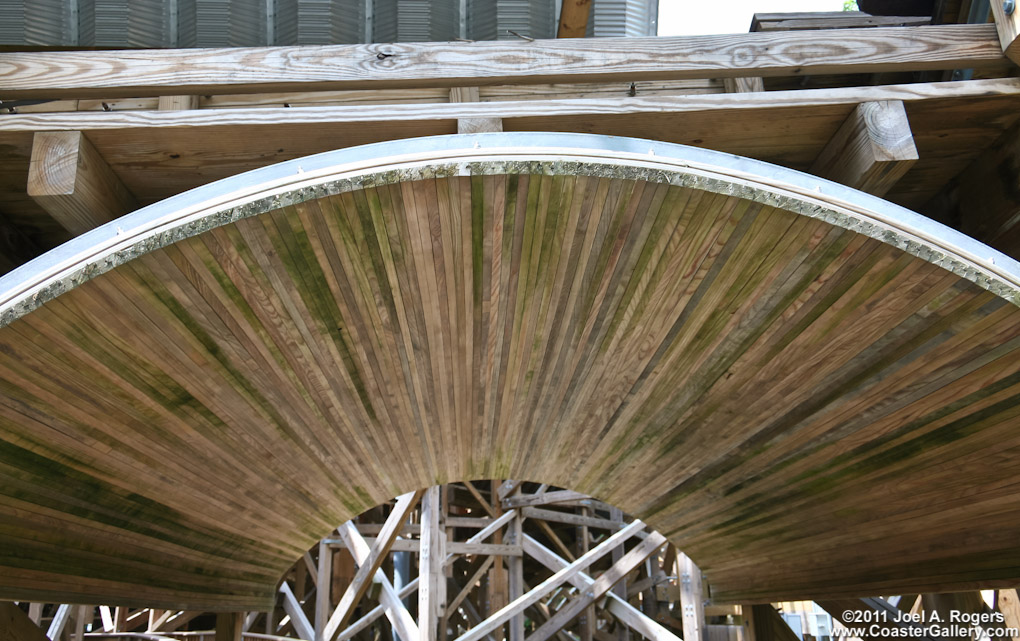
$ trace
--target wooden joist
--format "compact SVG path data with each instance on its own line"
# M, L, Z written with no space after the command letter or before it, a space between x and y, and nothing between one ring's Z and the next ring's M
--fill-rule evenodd
M319 89L417 87L441 86L452 87L506 84L732 77L958 69L1004 69L1005 60L993 25L943 25L906 28L846 29L834 40L829 33L808 31L655 38L627 38L431 43L385 43L331 46L161 50L158 58L145 51L0 53L0 94L7 98L117 97L173 94L201 94L303 90L313 86Z
M81 131L37 132L34 137L27 189L28 194L67 230L75 234L80 234L137 208L137 202L85 135Z
M809 172L879 196L884 196L905 174L919 157L902 101L864 102L857 106L822 151Z

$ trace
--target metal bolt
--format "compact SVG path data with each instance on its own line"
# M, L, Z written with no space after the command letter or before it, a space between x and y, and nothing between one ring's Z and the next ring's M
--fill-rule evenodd
M1012 15L1015 9L1015 0L1003 0L1002 7L1004 12L1006 16Z

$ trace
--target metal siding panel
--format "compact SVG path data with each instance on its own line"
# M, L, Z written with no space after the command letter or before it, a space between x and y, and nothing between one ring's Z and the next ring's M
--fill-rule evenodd
M467 38L474 40L495 40L497 36L497 19L498 15L497 0L469 0L467 17L468 29Z
M68 46L74 44L70 24L70 2L63 0L32 0L31 4L25 3L23 7L23 21L24 33L22 43L32 45Z
M396 42L398 38L397 0L374 0L374 11L373 38L374 42Z
M278 45L295 45L299 44L298 22L299 18L299 0L274 0L274 14L269 17L275 25L274 29L275 37L271 44Z

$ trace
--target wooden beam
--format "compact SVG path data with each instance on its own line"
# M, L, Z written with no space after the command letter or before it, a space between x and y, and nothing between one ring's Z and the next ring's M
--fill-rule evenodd
M173 95L169 96L159 96L157 110L167 111L188 110L199 108L199 96L195 95Z
M168 93L204 95L272 91L444 86L449 87L507 84L618 81L759 76L836 74L866 72L1004 68L1006 63L994 26L980 24L841 30L837 40L827 31L808 31L705 36L512 41L429 43L381 43L331 46L161 50L157 55L138 50L0 53L0 94L11 99L33 98L155 96Z
M751 77L723 78L725 91L729 93L764 92L764 79L758 75Z
M316 636L314 628L294 594L289 584L285 580L280 586L279 591L283 598L282 602L284 610L290 618L295 633L302 639L306 641L313 641Z
M524 591L523 557L511 557L507 559L508 587L508 597L511 602L523 597ZM525 627L524 611L510 617L508 641L524 641ZM523 519L518 511L515 518L511 521L504 541L519 547L523 533Z
M457 122L457 133L465 134L503 131L502 118L459 118ZM465 102L479 102L479 87L456 87L450 89L450 103Z
M442 500L440 486L433 486L427 489L422 499L419 568L418 611L418 626L422 641L438 641L440 634L439 628L444 617L446 579L443 570L443 563L445 559L445 532L441 526Z
M1013 1L997 0L991 0L990 4L1001 47L1006 56L1016 63L1020 65L1020 10ZM1006 11L1007 7L1012 9L1007 15Z
M668 542L659 532L654 532L638 545L628 552L574 599L563 607L529 637L527 641L545 641L550 638L560 629L564 627L587 608L603 597L614 585Z
M606 609L619 621L650 641L681 641L679 637L657 622L642 613L624 599L611 592L607 596ZM527 554L550 570L558 571L570 565L567 561L550 550L529 535L524 535L522 544ZM596 581L582 572L568 581L579 590L586 590Z
M386 616L402 641L419 641L419 630L417 625L402 602L401 598L386 575L380 569L375 572L374 580L380 587L379 600L384 607ZM367 562L371 548L349 521L337 530L345 540L357 564L360 565ZM420 589L420 582L416 584L416 589Z
M569 490L562 490L533 495L529 494L524 494L513 496L503 499L502 504L504 508L509 508L550 504L591 499L589 495Z
M27 189L27 193L65 228L74 234L80 234L138 208L135 199L81 131L41 132L34 135Z
M484 621L459 637L456 641L476 641L500 627L512 617L539 601L552 591L596 561L609 553L618 545L635 535L645 527L642 521L637 520L618 531L573 563L560 570L528 592L491 615Z
M540 508L529 507L520 508L524 517L564 523L577 526L584 526L602 529L617 529L623 527L626 523L609 520L597 517L588 517L571 513L548 510Z
M346 626L359 602L371 584L374 577L389 553L392 546L410 513L416 506L422 494L420 490L397 497L395 505L382 527L379 536L372 545L366 561L360 564L350 584L324 626L324 638L330 638L338 630Z
M244 618L244 612L221 612L216 614L216 623L214 641L242 641Z
M688 555L681 553L677 553L681 596L683 631L683 637L685 641L701 641L704 637L704 628L705 622L701 571Z
M918 155L903 102L899 101L865 102L857 106L823 150L809 172L879 196L888 192L918 159Z
M44 633L19 606L12 602L0 602L0 641L50 641Z
M560 16L557 34L557 38L585 38L587 27L592 8L592 0L562 0Z
M72 613L72 606L68 604L61 604L58 607L50 623L46 636L55 641L60 637Z
M386 613L386 607L380 604L364 615L345 629L339 632L334 641L346 641L367 628L377 619ZM406 585L402 587L397 596L401 601L413 594L417 591L419 584L419 578L416 577Z
M319 542L318 551L318 559L315 584L316 582L314 622L315 641L322 641L330 615L332 602L330 590L331 584L330 578L332 573L332 552L324 540Z

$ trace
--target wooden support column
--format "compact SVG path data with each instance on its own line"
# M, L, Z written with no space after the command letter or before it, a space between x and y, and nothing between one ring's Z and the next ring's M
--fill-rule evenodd
M39 603L29 603L28 616L31 621L38 626L41 621L43 606L45 604Z
M71 637L71 641L85 641L84 632L85 623L91 623L93 616L93 610L92 606L78 605L75 609L73 631Z
M990 2L1000 42L1005 55L1016 63L1020 65L1020 8L1015 1L1010 2L1006 0L991 0ZM1012 11L1007 14L1005 9L1011 7Z
M216 618L215 641L241 641L244 622L244 612L227 612L225 613L217 613Z
M138 203L82 132L76 131L41 132L34 135L27 188L27 193L61 225L76 236L138 208Z
M461 118L457 120L459 134L466 134L488 132L503 132L502 118ZM450 102L479 102L479 87L456 87L450 89Z
M51 621L46 636L55 641L59 638L71 615L71 606L67 604L63 604L58 607Z
M442 509L441 490L440 486L434 486L426 490L421 502L421 536L420 541L418 607L419 618L418 625L422 641L437 641L440 637L440 624L443 620L446 599L445 590L446 581L443 566L445 555L445 534L441 526L440 516Z
M704 610L701 571L686 554L678 553L678 560L677 564L680 571L681 604L683 615L683 635L685 641L701 641L704 637Z
M520 598L524 593L523 557L515 556L507 556L509 600L513 601ZM512 616L509 622L509 641L525 641L524 612ZM508 530L508 543L520 546L523 533L523 523L519 511L510 523Z
M308 641L313 641L316 637L316 633L314 627L308 620L300 604L294 594L288 583L284 581L279 588L279 592L282 596L284 610L291 619L292 626L299 637ZM267 634L276 634L275 629Z
M584 607L578 610L577 630L580 641L592 641L595 624L594 618L595 614L593 607ZM576 528L576 541L579 558L590 550L590 533L587 524L582 524ZM541 627L546 628L543 639L549 637L551 622L562 621L559 612ZM590 510L586 508L581 508L581 516L586 518L590 517ZM563 628L569 619L557 627L556 629ZM541 628L534 633L540 633Z
M557 34L557 38L582 38L586 36L588 23L593 4L591 0L563 0L562 3Z
M997 591L996 600L997 609L1004 615L1004 627L1013 627L1020 628L1020 600L1016 589L1003 589Z
M755 632L755 625L754 620L753 605L749 604L745 604L741 606L741 614L742 622L741 637L740 641L758 641Z
M48 641L46 634L29 617L19 606L12 602L0 602L0 641Z
M751 606L752 616L754 627L754 641L799 641L798 637L772 605L765 604Z
M822 151L809 172L878 196L883 196L902 177L918 158L917 152L902 101L894 100L862 103L856 107Z
M620 598L626 601L627 595L627 581L626 576L613 586L611 591ZM615 631L616 641L630 641L630 632L629 628L623 625L617 625ZM613 550L611 558L613 565L617 564L622 558L624 554L624 548L621 546ZM623 512L618 508L613 507L610 511L610 519L614 521L623 521Z
M318 552L318 561L316 577L316 582L314 624L315 641L323 641L326 627L331 611L330 586L332 552L324 541L320 541Z

